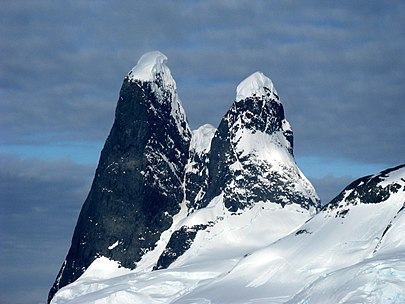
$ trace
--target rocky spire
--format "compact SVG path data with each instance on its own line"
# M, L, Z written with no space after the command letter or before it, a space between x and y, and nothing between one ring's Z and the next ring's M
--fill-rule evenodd
M271 201L283 205L296 203L307 209L318 209L319 200L313 187L296 165L293 155L293 133L289 124L285 117L283 107L272 81L261 72L256 72L238 84L235 101L222 120L212 141L209 165L209 187L205 196L199 205L203 206L208 204L213 198L223 193L226 207L233 212L253 204L258 201Z
M188 150L191 134L176 89L176 85L165 62L168 58L159 52L152 52L144 55L125 78L120 93L113 126L102 151L91 189L81 211L74 233L70 249L49 295L49 301L60 288L76 280L96 258L102 256L116 261L126 268L134 268L143 255L154 248L162 233L170 227L174 216L179 210L184 198L183 183L185 167L188 157Z

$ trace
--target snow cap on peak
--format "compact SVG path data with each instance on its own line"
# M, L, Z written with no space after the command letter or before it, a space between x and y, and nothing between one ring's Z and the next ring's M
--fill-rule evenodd
M217 129L211 125L210 124L206 124L201 126L197 129L193 131L193 133L190 145L190 150L192 150L196 153L200 154L203 152L208 152L210 149L212 139L214 136Z
M138 80L146 82L147 81L153 81L156 79L156 75L160 74L162 78L165 83L170 83L174 84L174 81L172 77L169 69L165 64L168 58L162 53L158 51L153 51L144 54L138 61L135 67L134 66L128 74L128 78L133 81Z
M276 90L271 79L266 76L261 72L257 71L242 81L237 87L236 101L240 101L249 97L258 96L262 96L270 94L270 98L278 100L278 95Z

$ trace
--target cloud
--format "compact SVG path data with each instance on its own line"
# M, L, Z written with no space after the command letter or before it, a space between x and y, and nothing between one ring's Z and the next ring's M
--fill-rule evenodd
M311 181L316 189L317 193L321 200L322 206L328 203L335 197L347 186L357 178L345 176L340 177L336 177L332 175L328 175L322 178L311 178ZM361 176L357 177L358 178Z
M52 1L38 1L28 3L14 2L3 5L1 30L2 42L0 57L1 112L0 125L3 144L47 143L57 141L104 141L112 123L115 104L122 78L143 52L153 49L160 49L167 54L192 126L207 122L216 125L233 100L237 82L256 70L261 70L272 77L284 101L287 115L295 130L297 153L305 155L332 155L370 162L403 161L405 123L403 119L405 89L404 85L405 53L403 3L392 4L361 2L355 5L331 4L315 1L308 3L284 3L213 1L173 4L166 2L100 2L94 3L70 2L62 6Z
M5 304L12 303L43 303L49 289L67 252L75 223L81 206L87 194L94 168L75 164L69 161L46 161L35 159L20 159L14 156L0 155L0 191L2 195L0 209L0 266L2 270L0 274L0 302Z

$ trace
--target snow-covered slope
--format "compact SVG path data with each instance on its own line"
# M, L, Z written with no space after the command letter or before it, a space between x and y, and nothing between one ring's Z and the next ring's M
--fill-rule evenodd
M372 253L367 255L365 259L352 265L331 272L319 278L307 286L291 299L289 303L295 303L304 304L308 303L321 304L329 302L338 303L405 303L405 239L404 235L405 227L405 166L396 170L388 170L381 174L359 180L356 186L370 187L369 183L376 183L370 188L378 191L369 191L364 187L362 193L368 195L374 192L374 197L383 195L384 204L392 204L389 212L391 216L396 209L401 207L388 223L384 221L382 226L386 225L384 231L374 239L373 245L377 243ZM367 203L379 203L376 199L366 200ZM353 189L352 193L343 193L347 197L357 191ZM378 210L379 214L385 210ZM376 232L381 232L380 228Z
M245 213L243 217L232 217L228 215L228 218L215 225L210 232L204 231L200 232L194 242L199 246L191 247L189 252L176 261L167 269L151 271L138 268L131 270L119 268L118 264L104 265L107 261L102 258L96 260L85 273L78 280L63 288L57 293L52 301L53 304L94 303L136 304L157 303L169 303L198 287L210 281L223 276L233 268L238 261L246 254L274 241L287 234L308 219L308 215L290 206L283 208L278 205L260 204ZM103 278L99 274L98 269L103 269ZM217 210L213 210L216 215ZM207 243L206 248L203 243Z
M180 299L175 303L286 303L363 303L401 303L404 298L404 238L400 229L404 227L403 218L403 208L405 201L405 165L384 171L379 174L362 178L349 185L341 194L319 213L293 233L263 249L256 251L244 258L226 275L199 288Z
M288 303L307 304L305 303L321 304L330 302L337 303L369 303L396 304L405 303L405 240L404 236L405 226L405 209L403 206L397 214L386 228L373 254L361 261L352 265L331 272L324 276L322 276L311 284L307 286L292 298Z
M214 247L198 252L186 259L182 256L167 269L150 272L135 270L131 271L121 270L109 260L96 260L94 268L90 267L82 277L57 293L52 303L114 303L118 304L137 303L175 303L179 304L218 303L298 303L305 304L342 303L404 304L405 288L405 241L403 235L405 224L405 164L355 181L342 192L340 201L336 200L289 235L261 248L240 256L239 246L249 243L248 237L234 247L230 246L227 238L236 240L237 235L245 235L248 224L233 235L226 233L226 227L217 231ZM276 226L285 224L286 215L294 205L288 205L282 209L278 204L280 213L268 212L264 216ZM252 237L252 242L265 238L269 227L265 221L260 224L267 228ZM95 270L108 262L101 275ZM240 227L240 220L236 223L230 223L232 227ZM225 241L226 245L220 250L220 244ZM105 269L109 269L110 274L106 276ZM248 218L256 218L249 213ZM234 259L228 259L234 253ZM370 198L366 193L373 193Z

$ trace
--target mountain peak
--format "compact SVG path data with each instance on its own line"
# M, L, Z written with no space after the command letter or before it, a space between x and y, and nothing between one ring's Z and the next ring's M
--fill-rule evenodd
M167 67L166 63L168 59L166 55L165 55L159 51L151 51L153 52L148 52L142 55L135 66L131 70L128 74L128 78L132 81L137 81L150 82L156 80L157 75L160 75L165 83L173 84L174 81L171 75L170 69Z
M171 226L174 216L180 211L184 196L183 183L188 156L191 133L169 69L165 64L167 57L158 51L144 54L123 82L120 92L115 113L115 120L100 156L100 160L90 191L80 214L66 259L49 294L48 303L59 289L77 280L98 256L116 261L123 267L131 269L135 268L146 252L153 250L163 232Z
M279 100L278 95L273 83L270 78L269 78L261 72L258 71L245 78L237 87L236 99L237 101L245 99L249 97L259 96L263 96L268 95L272 99Z

